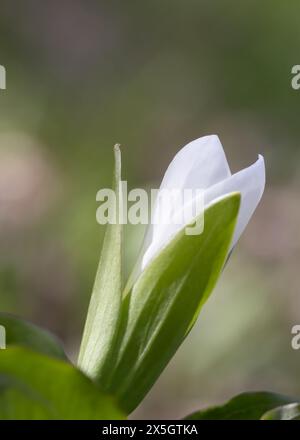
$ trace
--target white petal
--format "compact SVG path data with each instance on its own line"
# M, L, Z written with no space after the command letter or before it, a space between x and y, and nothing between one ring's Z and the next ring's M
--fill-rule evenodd
M221 144L217 136L213 135L200 138L188 144L174 157L165 174L160 189L170 188L179 189L204 189L204 203L206 207L221 197L233 192L241 192L241 206L231 248L235 245L254 212L263 194L265 183L265 169L264 160L262 156L251 166L233 175L232 176ZM140 273L152 259L184 225L150 225L147 230L141 253L127 286L129 288ZM179 211L184 206L176 206Z
M189 189L194 190L199 189L203 190L217 183L230 177L231 174L222 145L217 135L210 135L194 140L188 144L179 151L171 162L165 174L160 187L160 191L167 189L173 189L180 190ZM157 251L162 247L183 227L185 223L179 224L163 224L163 221L158 222L153 219L167 219L170 212L168 204L159 206L159 211L157 202L154 208L152 218L154 224L150 225L147 231L143 249L148 249L143 259L143 266L145 266ZM176 206L173 206L173 213L184 210L184 204L179 202ZM183 202L187 203L191 201L186 196Z
M205 189L218 182L230 177L231 174L222 145L217 135L212 135L199 138L191 142L181 149L175 156L171 162L163 178L160 188L187 188L194 189L198 188Z
M205 199L205 204L206 206L221 196L234 192L241 192L241 204L237 223L232 243L232 247L235 245L247 225L253 214L262 196L265 185L265 169L264 158L260 155L257 161L249 167L233 175L229 178L217 184L206 190L204 195Z

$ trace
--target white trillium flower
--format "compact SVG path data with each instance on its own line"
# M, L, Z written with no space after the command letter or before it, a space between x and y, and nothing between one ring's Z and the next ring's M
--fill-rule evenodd
M176 155L166 171L152 211L151 223L148 227L141 255L124 291L122 287L122 222L108 225L89 309L79 357L79 367L101 385L105 391L115 396L121 408L129 413L139 404L193 326L202 306L209 296L222 269L227 252L231 251L250 219L262 196L265 184L265 168L262 156L251 166L232 176L222 146L217 136L207 136L189 143ZM120 150L115 147L115 174L114 187L122 207L121 163ZM187 230L192 228L204 214L204 236L186 238ZM188 198L176 197L169 199L168 203L160 202L160 194L165 191L170 194L174 191L183 193L188 190ZM179 231L181 233L173 243L170 242ZM200 189L201 195L201 205L197 203ZM171 243L165 254L160 253ZM196 233L201 234L201 227Z
M199 138L189 143L179 151L171 162L163 178L159 191L174 189L182 191L186 189L203 191L203 202L202 209L233 192L239 192L241 196L241 204L230 251L234 247L253 214L262 196L265 185L265 169L264 158L260 155L254 164L234 174L231 173L221 142L216 134ZM149 225L140 257L132 278L136 278L139 274L149 263L170 241L178 231L185 227L187 223L176 223L156 222L158 223ZM173 205L167 204L159 204L160 218L169 218L171 209L173 215L185 209L185 205L175 199ZM157 216L158 204L156 201L153 212L153 216ZM184 203L196 204L196 199L191 199ZM196 212L195 217L202 212Z

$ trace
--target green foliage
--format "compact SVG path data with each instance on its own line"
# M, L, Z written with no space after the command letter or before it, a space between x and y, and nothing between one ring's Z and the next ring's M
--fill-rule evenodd
M184 230L180 231L149 265L142 273L130 292L125 297L122 304L121 319L117 340L110 355L110 372L98 379L104 388L117 395L122 407L128 412L132 411L140 402L167 364L185 338L196 318L202 306L209 296L223 267L231 240L239 208L240 194L231 194L209 207L205 212L205 225L203 234L195 236L186 235Z
M224 265L232 237L240 205L240 195L236 193L225 197L206 209L204 216L205 222L204 232L196 236L186 235L184 228L179 232L142 273L130 291L122 299L121 280L122 257L121 252L122 229L119 223L108 225L89 309L78 362L80 369L97 382L107 393L115 395L121 407L128 413L136 407L154 383L190 330L202 306L210 294ZM0 356L0 373L2 390L1 403L4 418L114 418L120 414L105 395L78 370L66 362L55 360L52 356L65 357L59 345L47 333L3 314L3 325L7 328L8 348ZM115 170L114 189L117 195L117 217L120 196L121 164L119 147L115 147ZM85 396L81 404L80 395ZM21 345L32 349L16 347ZM47 380L52 376L56 381ZM95 396L100 400L94 402ZM42 356L47 353L50 357Z
M120 419L124 417L117 408L112 398L103 394L93 382L70 364L61 360L45 356L27 349L19 347L12 347L1 351L0 356L0 419L101 419Z
M8 348L15 345L27 347L33 350L46 355L57 357L62 359L66 359L66 356L60 342L50 333L36 326L21 319L5 313L0 313L0 325L4 326L6 333L6 345Z
M288 404L295 401L295 398L268 392L250 392L248 393L243 393L231 399L223 405L218 406L198 411L186 417L185 420L259 420L268 411L281 405Z
M121 305L122 261L122 226L119 221L119 203L122 196L120 184L121 178L121 154L118 144L115 147L115 172L113 188L116 195L116 206L112 207L116 216L116 223L107 225L102 252L97 272L87 317L79 357L78 364L81 369L89 374L91 378L101 377L103 374L102 370L107 366L106 359L115 338L120 312Z

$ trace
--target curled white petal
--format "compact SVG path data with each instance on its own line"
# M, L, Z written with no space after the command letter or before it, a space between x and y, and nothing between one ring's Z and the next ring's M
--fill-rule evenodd
M232 247L235 245L251 218L263 194L265 185L265 165L263 156L259 155L258 160L250 166L233 175L229 178L217 184L206 190L204 195L205 199L205 207L219 197L234 192L241 192L241 204L237 222L232 243Z

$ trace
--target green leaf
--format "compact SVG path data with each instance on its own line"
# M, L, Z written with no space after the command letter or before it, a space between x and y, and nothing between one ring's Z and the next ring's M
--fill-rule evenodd
M203 233L199 235L186 235L183 228L149 265L143 272L129 293L125 297L122 304L122 316L110 374L100 380L101 385L111 392L116 394L123 408L129 412L137 406L156 380L186 336L195 320L202 306L209 296L223 267L231 241L240 205L240 194L234 193L213 204L205 211L204 218L205 224Z
M4 326L5 332L6 346L8 347L16 345L28 347L35 351L48 355L64 359L67 359L63 349L60 343L52 334L30 323L6 313L0 313L0 325Z
M185 418L187 420L259 420L265 412L284 404L290 403L295 401L295 398L268 392L249 392L238 395L227 402L223 405L201 410L190 415Z
M103 371L107 366L107 361L116 333L120 316L122 290L122 274L121 270L122 260L122 226L119 220L119 207L122 203L121 174L121 156L119 145L116 145L114 149L115 157L115 171L113 188L116 195L116 205L112 206L116 219L116 224L108 224L106 230L102 251L91 298L80 350L78 365L86 374L93 378L103 376Z
M300 420L300 407L299 403L292 403L282 406L281 406L266 412L261 418L261 420Z
M66 420L87 419L123 419L123 414L116 406L112 398L102 393L96 385L82 373L70 364L55 358L51 358L21 347L13 347L0 351L0 419L62 419Z

